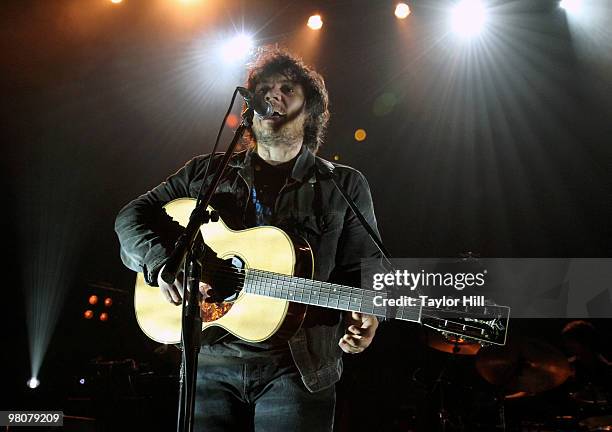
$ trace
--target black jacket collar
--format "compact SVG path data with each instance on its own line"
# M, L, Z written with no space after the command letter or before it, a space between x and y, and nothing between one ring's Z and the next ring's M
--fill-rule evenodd
M315 155L304 145L302 145L291 174L291 178L296 181L303 182L308 181L312 182L316 181L315 172ZM230 159L229 166L239 169L239 173L251 186L253 177L252 163L253 155L256 154L255 149L249 149L237 153Z

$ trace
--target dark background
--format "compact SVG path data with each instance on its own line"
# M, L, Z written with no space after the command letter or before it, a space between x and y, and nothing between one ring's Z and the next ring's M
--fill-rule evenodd
M597 1L597 21L576 33L555 1L492 1L489 31L478 43L462 46L450 32L446 21L450 1L414 1L410 18L399 22L393 15L393 1L277 2L208 1L197 7L175 2L132 0L116 6L102 0L55 1L8 1L0 5L3 149L2 170L5 199L2 224L5 237L3 313L7 338L3 350L2 409L63 409L69 415L98 418L98 424L111 424L124 414L154 427L173 424L176 352L149 341L139 330L131 308L134 275L122 266L113 229L114 216L126 202L153 187L194 155L209 152L234 87L243 81L241 70L223 71L211 57L212 37L240 28L256 32L257 44L279 43L295 50L324 75L330 93L332 118L326 143L319 154L360 169L370 182L381 234L393 257L455 257L468 251L487 257L609 257L612 238L612 148L610 140L612 105L612 46L610 6ZM410 430L417 422L432 421L428 430L435 430L436 392L413 376L435 377L450 356L425 346L419 326L386 322L369 352L349 360L340 392L338 429ZM482 392L493 392L474 371L472 356L453 365L454 388L466 390L450 399L477 404ZM509 336L531 335L559 347L558 333L567 320L513 321ZM31 373L28 335L47 347L40 373L41 387L33 392L24 386ZM89 294L114 298L108 323L82 319ZM305 20L316 10L322 13L325 27L315 36L305 29ZM597 320L609 351L610 321ZM367 140L357 143L352 136L357 127L367 130Z

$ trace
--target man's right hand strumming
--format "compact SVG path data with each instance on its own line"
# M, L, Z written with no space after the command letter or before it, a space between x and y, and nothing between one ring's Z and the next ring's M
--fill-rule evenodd
M163 266L158 273L157 281L163 296L167 301L176 305L180 305L182 301L184 289L183 284L184 275L182 271L179 272L173 284L166 283L161 277L165 266ZM199 289L204 299L209 296L209 292L213 288L204 282L199 282Z

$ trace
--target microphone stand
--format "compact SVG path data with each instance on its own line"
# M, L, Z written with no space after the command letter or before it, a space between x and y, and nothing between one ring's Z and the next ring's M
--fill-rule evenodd
M241 121L228 148L222 158L215 174L208 188L198 201L185 230L176 243L175 248L165 265L161 277L168 284L174 283L180 266L184 262L188 293L183 294L182 325L181 339L182 347L182 359L180 377L179 405L177 427L177 432L192 432L194 424L195 392L197 376L198 356L200 349L200 336L202 329L200 310L201 295L199 291L199 286L202 270L202 259L210 249L204 244L200 229L202 225L209 222L216 215L210 215L207 208L234 151L245 130L252 125L254 111L251 107L243 111Z

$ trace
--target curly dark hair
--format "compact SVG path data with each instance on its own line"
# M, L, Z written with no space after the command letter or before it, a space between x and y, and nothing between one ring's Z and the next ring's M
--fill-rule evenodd
M248 65L246 87L253 92L257 84L264 78L274 74L279 73L302 85L304 91L306 103L306 117L304 127L304 144L315 154L323 142L330 115L328 93L322 76L312 68L304 63L302 59L294 55L285 49L268 45L260 48L254 61ZM247 141L252 145L256 144L255 136L249 128L246 134Z

